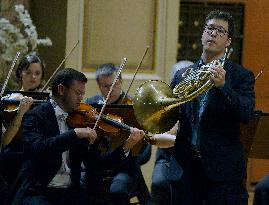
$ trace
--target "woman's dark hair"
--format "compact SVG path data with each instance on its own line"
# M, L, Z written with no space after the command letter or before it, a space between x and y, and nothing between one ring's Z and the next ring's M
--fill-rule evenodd
M16 73L16 77L19 79L21 79L22 75L22 71L27 70L32 63L39 63L41 65L42 71L42 79L44 78L45 70L44 72L45 68L45 67L44 63L39 56L33 54L29 54L25 56L20 62L17 68Z

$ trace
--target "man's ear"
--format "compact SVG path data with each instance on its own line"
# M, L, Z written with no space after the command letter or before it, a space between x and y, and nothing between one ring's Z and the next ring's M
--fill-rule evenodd
M65 87L64 85L60 84L58 86L58 92L59 96L63 96L66 88Z

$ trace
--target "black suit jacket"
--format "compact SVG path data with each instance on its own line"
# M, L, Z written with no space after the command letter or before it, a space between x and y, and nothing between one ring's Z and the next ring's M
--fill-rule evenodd
M255 80L252 72L247 70L241 66L231 61L227 60L224 65L226 72L225 83L224 87L220 89L215 87L209 90L209 100L200 120L200 148L202 164L206 174L210 179L218 181L240 180L245 177L245 166L242 147L240 141L240 123L249 121L253 115L253 111L255 106L254 85ZM191 154L191 148L192 130L191 125L194 121L194 101L191 101L181 106L180 128L177 134L175 146L175 157L183 168L188 164ZM171 84L173 88L181 79L181 75L184 70L179 70ZM193 65L194 69L198 67L198 62Z
M22 199L29 188L33 187L37 187L42 190L45 189L61 167L62 163L62 154L64 151L71 150L82 144L86 144L86 140L78 139L73 129L70 130L62 134L60 134L58 125L54 109L49 101L27 112L23 119L24 154L26 159L26 161L14 186L7 204L9 204L13 201L12 205L19 204ZM117 159L123 158L124 154L123 150L116 153L114 157Z

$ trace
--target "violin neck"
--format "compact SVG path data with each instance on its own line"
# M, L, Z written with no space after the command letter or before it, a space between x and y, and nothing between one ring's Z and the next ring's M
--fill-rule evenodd
M130 127L129 126L125 124L112 119L108 119L107 117L103 116L101 116L101 120L107 123L108 124L112 125L119 128L127 130L130 130Z

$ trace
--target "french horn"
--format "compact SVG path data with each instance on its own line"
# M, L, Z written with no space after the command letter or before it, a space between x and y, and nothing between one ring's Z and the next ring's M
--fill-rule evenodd
M179 109L176 108L182 104L190 101L212 88L214 84L210 77L212 74L208 69L213 66L219 65L223 67L225 61L228 53L228 49L226 49L223 59L214 60L198 69L195 70L191 67L187 68L182 75L182 79L173 89L163 81L155 80L150 80L143 83L136 91L133 102L134 113L139 124L146 130L152 133L162 133L167 131L172 128L178 119L178 115L175 113L179 113Z

